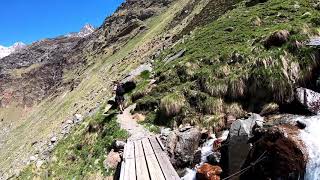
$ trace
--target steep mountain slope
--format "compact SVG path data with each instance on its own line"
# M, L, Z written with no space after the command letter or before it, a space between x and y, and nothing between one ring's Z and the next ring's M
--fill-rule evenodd
M141 1L130 0L122 4L114 14L106 19L102 26L86 37L60 37L52 39L48 39L34 43L23 52L6 57L1 62L1 76L2 80L0 85L1 101L0 118L3 119L1 123L6 130L1 137L0 158L1 176L6 177L18 172L29 161L31 154L38 153L40 157L43 153L47 155L48 139L53 136L60 138L61 123L73 118L74 114L90 115L110 98L113 81L122 79L132 70L141 64L149 61L161 51L172 44L172 37L180 32L193 18L198 13L204 8L209 1L204 0L200 3L190 0L161 1L149 0ZM188 3L194 6L193 10L188 12L185 18L181 19L180 23L170 24L175 17L180 15ZM69 174L62 174L63 177Z
M224 121L227 116L242 117L247 112L260 112L267 103L276 103L284 107L293 102L295 87L312 84L317 77L319 54L318 50L306 45L310 37L319 36L317 18L319 13L316 2L310 1L284 1L270 0L263 3L259 1L247 1L252 3L242 2L233 10L225 14L217 20L201 28L196 29L189 37L178 43L171 49L167 50L157 61L156 73L157 77L157 86L149 94L137 102L138 111L147 111L152 120L161 124L183 123L200 124L214 128L224 128ZM182 50L186 50L182 57L170 58ZM171 107L176 107L175 112L169 112ZM169 119L163 123L162 119ZM155 108L158 112L154 113ZM175 102L184 102L179 104Z

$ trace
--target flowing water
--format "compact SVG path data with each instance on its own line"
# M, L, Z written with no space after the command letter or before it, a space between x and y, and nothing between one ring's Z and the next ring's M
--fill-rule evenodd
M300 131L300 136L307 148L308 154L308 160L306 170L305 179L308 180L320 180L320 115L316 116L310 117L300 117L296 119L300 121L300 122L304 122L307 125L305 129Z
M215 135L212 135L211 139L210 139L204 143L201 149L201 161L195 168L191 169L187 169L186 171L187 171L185 175L180 179L185 180L196 180L196 168L201 166L202 164L208 162L207 157L213 153L213 144L218 138L221 142L226 140L228 136L229 132L230 131L224 131L221 137L217 138L216 137Z

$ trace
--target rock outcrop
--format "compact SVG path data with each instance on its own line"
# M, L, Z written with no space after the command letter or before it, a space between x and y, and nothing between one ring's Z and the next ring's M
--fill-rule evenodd
M252 145L253 147L248 156L242 168L245 168L251 166L241 177L241 179L247 179L245 180L256 179L300 179L304 177L304 173L306 168L307 157L307 153L304 144L299 139L298 134L298 130L295 126L285 125L264 129L260 129L258 135L262 137Z
M304 88L297 88L296 90L296 94L295 96L297 101L302 105L309 111L314 114L318 114L320 111L320 93L318 93L314 91Z
M165 146L167 147L167 150L171 158L171 161L173 165L177 168L184 168L190 166L193 161L194 155L199 146L200 141L201 137L201 131L196 128L191 128L181 132L182 131L175 130L177 131L171 131L166 140Z
M249 139L253 136L252 130L258 127L262 127L264 120L260 115L256 114L251 114L249 118L247 119L240 119L234 122L231 126L229 136L227 142L229 142L227 148L228 170L229 174L235 173L236 172L240 170L251 148L250 144L248 143Z

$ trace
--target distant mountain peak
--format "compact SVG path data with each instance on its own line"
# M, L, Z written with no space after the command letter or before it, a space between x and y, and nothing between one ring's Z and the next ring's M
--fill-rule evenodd
M95 28L91 25L89 24L85 24L85 26L81 28L81 30L79 32L75 33L70 33L65 36L69 37L85 37L89 35L94 32Z
M2 59L2 58L7 56L15 52L16 51L20 50L26 47L27 46L23 43L21 42L17 42L15 43L11 46L7 47L3 46L0 45L0 59Z

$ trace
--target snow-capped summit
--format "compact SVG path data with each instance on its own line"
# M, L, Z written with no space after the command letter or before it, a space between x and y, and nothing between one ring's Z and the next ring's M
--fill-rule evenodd
M91 34L95 30L93 26L89 24L87 24L79 31L81 32L67 34L66 36L69 37L85 37Z
M18 42L9 47L1 46L0 44L0 59L9 55L16 51L20 50L26 47L26 45L25 44L21 42Z

